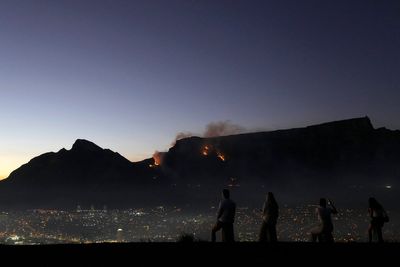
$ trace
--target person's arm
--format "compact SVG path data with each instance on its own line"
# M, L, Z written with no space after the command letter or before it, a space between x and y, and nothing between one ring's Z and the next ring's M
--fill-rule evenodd
M279 216L279 207L277 206L275 207L276 211L276 218L280 217Z
M218 210L217 215L217 219L219 219L222 215L223 211L222 202L221 203L220 201Z
M332 209L332 214L337 214L338 212L334 204L330 199L329 201L330 205Z
M388 217L386 210L382 208L382 214L384 218Z
M261 216L263 217L265 215L266 211L266 202L264 202L263 205L261 212L262 212Z

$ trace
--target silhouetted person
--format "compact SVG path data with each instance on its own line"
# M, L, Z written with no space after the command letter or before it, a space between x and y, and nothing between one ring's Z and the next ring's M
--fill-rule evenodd
M266 200L263 205L262 212L262 216L263 220L260 232L259 241L264 242L277 242L277 238L276 227L277 221L279 214L279 208L277 203L272 192L268 192Z
M368 230L369 241L371 244L373 235L374 232L377 236L379 244L383 242L382 229L383 226L385 221L385 218L388 218L386 212L383 208L382 206L375 198L371 197L370 199L369 197L369 207L368 212L371 219L370 224Z
M212 242L216 242L216 232L222 229L222 242L234 242L234 233L233 226L235 213L236 209L236 205L230 198L230 194L229 190L225 189L222 191L223 199L219 204L219 207L217 215L217 222L212 230Z
M319 225L311 230L312 239L313 243L317 241L317 239L321 242L333 242L333 234L332 236L333 229L333 225L331 217L331 214L337 214L337 210L332 201L330 199L328 203L331 207L327 207L327 202L325 198L321 198L320 201L320 205L316 210L317 216L318 214Z

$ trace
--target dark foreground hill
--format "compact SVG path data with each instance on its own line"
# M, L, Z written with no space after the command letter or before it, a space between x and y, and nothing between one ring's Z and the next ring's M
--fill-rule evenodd
M307 243L279 243L275 245L256 243L242 243L228 244L218 243L214 244L210 243L123 243L119 244L62 245L28 246L0 246L0 252L3 262L45 266L57 266L61 264L69 265L110 266L233 266L254 266L270 264L277 264L284 267L286 263L291 263L295 266L347 266L351 263L358 267L362 264L381 266L385 264L398 265L398 254L400 247L399 243L373 244L341 243L326 245Z
M374 129L368 117L364 117L315 125L303 128L242 134L211 138L192 137L179 140L167 152L141 162L132 163L117 153L100 147L86 140L77 140L70 150L63 149L38 156L16 170L5 180L0 182L0 201L2 208L74 208L78 205L87 206L92 204L98 207L105 205L111 208L137 207L162 204L204 206L216 205L222 187L230 187L233 192L233 198L244 205L251 204L259 206L263 200L266 191L274 191L281 202L309 201L324 196L329 196L341 201L364 203L369 196L373 195L390 203L398 200L400 182L400 132L383 128Z

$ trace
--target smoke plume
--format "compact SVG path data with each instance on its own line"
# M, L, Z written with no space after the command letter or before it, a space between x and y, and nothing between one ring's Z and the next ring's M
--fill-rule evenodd
M246 130L244 127L234 124L229 121L221 121L219 122L215 122L209 123L206 127L206 129L203 135L203 137L207 138L212 137L216 137L230 135L239 134L245 132Z
M175 146L177 141L182 139L194 136L198 136L206 138L223 136L243 133L247 131L246 128L236 124L232 124L228 119L227 121L212 122L206 125L204 132L201 134L197 134L187 131L183 132L179 132L176 136L174 140L171 144L171 147ZM163 160L164 155L166 152L155 151L153 158L156 165L161 165Z
M176 143L176 141L186 138L193 136L194 136L194 134L190 132L179 132L176 136L173 142L171 143L171 147L175 145Z

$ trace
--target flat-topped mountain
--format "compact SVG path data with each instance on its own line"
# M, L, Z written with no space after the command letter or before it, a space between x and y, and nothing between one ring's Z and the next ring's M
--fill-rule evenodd
M359 198L362 202L370 195L381 196L390 199L395 198L400 178L400 132L383 128L374 129L368 117L364 117L315 125L302 128L242 134L209 138L191 137L180 140L159 158L133 163L119 154L108 149L104 149L89 141L78 139L70 150L63 149L38 156L16 170L5 180L0 182L1 203L3 207L37 207L89 205L90 204L123 207L157 204L199 204L210 205L218 199L222 186L231 188L236 199L243 202L257 203L263 200L266 191L274 191L284 201L303 199L313 199L320 196L330 196L349 201Z

